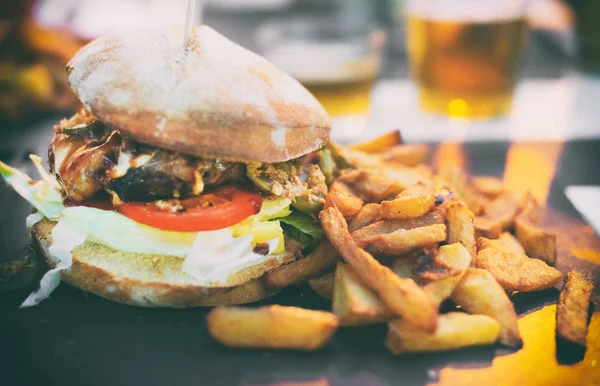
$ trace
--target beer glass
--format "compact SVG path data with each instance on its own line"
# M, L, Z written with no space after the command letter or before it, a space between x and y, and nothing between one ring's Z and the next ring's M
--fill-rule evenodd
M379 71L382 47L385 41L385 34L371 23L344 23L340 19L316 16L286 20L273 21L264 25L258 32L257 38L261 53L266 58L301 82L321 103L332 119L332 138L343 143L357 137L363 132L370 106L370 95Z
M418 87L420 106L427 112L467 118L489 118L503 115L510 111L526 34L525 8L527 0L407 0L405 10L407 25L407 45L411 74Z

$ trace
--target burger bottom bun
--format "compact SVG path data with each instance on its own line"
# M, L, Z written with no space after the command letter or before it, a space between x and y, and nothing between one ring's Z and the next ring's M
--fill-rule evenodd
M120 251L89 241L73 249L73 265L61 274L61 280L73 286L113 301L125 304L144 307L166 307L181 308L195 306L233 305L254 302L268 297L278 292L265 286L260 277L265 273L295 259L294 254L288 251L282 254L274 255L260 264L237 272L229 276L227 283L214 286L197 284L195 280L181 270L183 258L171 256L134 253ZM48 251L52 243L51 232L56 223L45 219L32 226L31 231L32 237L48 264L53 268L60 260Z

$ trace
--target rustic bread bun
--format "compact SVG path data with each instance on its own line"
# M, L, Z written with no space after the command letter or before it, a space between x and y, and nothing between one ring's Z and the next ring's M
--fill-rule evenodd
M108 35L93 41L78 52L67 65L69 83L85 106L103 121L143 143L197 156L247 162L254 161L268 163L281 162L304 155L325 145L329 139L330 121L322 106L302 85L263 58L239 46L207 26L194 29L189 45L184 49L182 31L138 31Z
M226 285L214 286L198 285L192 278L181 271L182 258L171 256L131 253L119 251L102 245L87 241L73 250L73 266L61 274L61 279L69 284L113 301L131 305L149 307L177 307L227 305L242 304L257 301L272 295L277 291L265 287L260 278L265 273L281 265L294 260L294 255L288 252L273 256L259 265L242 270L230 276ZM46 219L35 224L31 229L32 238L50 266L54 267L58 262L57 258L48 252L52 241L51 232L56 223Z

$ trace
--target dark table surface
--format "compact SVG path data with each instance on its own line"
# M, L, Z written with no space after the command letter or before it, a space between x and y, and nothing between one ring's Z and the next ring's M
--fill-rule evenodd
M37 284L32 282L21 290L0 292L0 385L195 385L206 384L281 385L285 384L324 385L421 385L436 379L436 370L450 366L464 368L489 367L494 357L512 352L497 346L459 350L446 353L393 357L384 348L385 325L341 330L322 350L312 353L232 350L220 346L211 340L205 326L206 308L173 310L135 308L114 303L62 284L47 301L34 308L18 309L18 305ZM600 184L600 140L564 143L550 188L547 205L574 218L578 215L563 194L565 186L576 184ZM4 184L0 184L0 262L8 260L29 243L23 220L32 208ZM52 120L27 129L4 131L0 140L0 159L35 175L26 155L32 152L44 155L50 135ZM502 175L510 143L472 143L463 146L467 161L473 173ZM287 290L266 302L326 309L330 306L304 285ZM552 290L515 297L517 312L524 314L556 301L558 290ZM573 265L591 268L599 277L598 266L590 262L563 255L560 269ZM555 149L558 144L530 144L531 148L543 153L548 145Z

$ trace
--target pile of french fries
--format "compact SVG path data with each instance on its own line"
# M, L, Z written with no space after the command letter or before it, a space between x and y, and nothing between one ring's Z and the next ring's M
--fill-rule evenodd
M309 255L266 274L263 280L269 288L278 289L305 282L319 295L332 301L331 312L310 310L275 305L256 308L220 307L209 312L208 327L211 335L222 344L233 347L313 350L322 347L339 328L388 322L388 333L385 344L391 353L430 352L497 343L514 347L522 345L517 315L509 294L543 290L556 286L564 277L556 267L556 237L540 226L543 209L530 193L520 200L504 188L503 182L495 177L469 177L459 168L449 165L433 170L426 165L429 148L424 145L402 145L399 133L395 132L365 143L345 148L332 144L332 152L346 166L331 184L323 209L318 216L327 236ZM594 282L584 274L572 270L567 276L557 309L557 335L576 344L585 345L588 311ZM457 306L455 312L441 313L440 306L445 302L452 302Z

